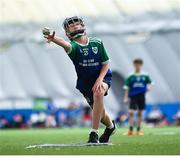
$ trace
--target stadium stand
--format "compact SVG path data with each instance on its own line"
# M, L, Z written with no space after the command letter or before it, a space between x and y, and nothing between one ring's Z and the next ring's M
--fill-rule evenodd
M62 49L54 45L47 45L42 38L41 30L44 26L48 25L57 31L58 34L64 36L62 30L59 34L60 24L64 17L75 14L85 16L85 21L88 25L87 28L90 36L96 36L102 39L111 57L111 66L117 77L109 93L106 106L111 115L115 117L119 110L124 107L121 100L123 92L122 87L124 80L132 69L131 65L134 58L141 57L144 59L145 63L144 67L150 74L155 83L153 92L148 95L148 103L155 105L161 103L176 103L180 101L180 85L176 84L180 77L180 23L179 19L180 13L180 4L179 0L153 0L150 2L146 0L131 1L129 0L99 0L98 3L94 0L69 0L63 1L63 6L59 0L51 0L51 7L47 0L33 0L29 1L19 0L14 1L8 0L0 0L0 8L1 12L0 17L0 73L0 97L1 101L0 108L9 107L8 103L12 103L17 100L23 101L26 100L28 104L34 101L30 101L37 97L49 97L57 101L67 101L61 103L67 103L73 101L81 102L85 103L82 97L75 88L76 75L72 64ZM156 7L155 3L159 3L163 5ZM27 107L33 107L33 104L27 105Z

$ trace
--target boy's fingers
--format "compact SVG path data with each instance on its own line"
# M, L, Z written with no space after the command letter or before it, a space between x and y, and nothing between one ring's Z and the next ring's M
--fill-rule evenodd
M93 93L94 91L94 86L92 89Z
M100 84L98 90L99 88L99 92L101 92L102 88L102 86Z
M96 88L95 84L92 89L93 93L95 90L95 86Z
M103 85L101 85L103 84L99 85L99 92L103 92L101 91L105 90Z
M55 35L55 31L53 31L52 37L53 39Z
M102 83L100 86L100 90L105 90L104 87L104 85Z
M105 86L103 85L105 84L102 84L102 88L105 90L106 90Z
M96 84L98 85L95 84L92 89L92 91L96 91L101 92L101 91L106 89L104 85L102 84Z
M50 35L46 38L49 40L53 39L52 38Z
M98 86L96 84L95 89L96 92L98 90Z
M96 88L95 92L96 91L100 91L101 89L101 85L97 85Z
M52 31L54 32L50 35L48 35L48 37L49 39L53 39L55 35L55 31Z

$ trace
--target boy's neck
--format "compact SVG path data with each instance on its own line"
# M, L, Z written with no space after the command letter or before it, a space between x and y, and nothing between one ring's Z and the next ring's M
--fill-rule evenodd
M141 70L137 70L139 71L135 70L136 75L137 74L140 74L141 72Z
M73 40L81 44L86 45L88 42L88 38L85 34L84 36L82 36L78 38L77 38Z

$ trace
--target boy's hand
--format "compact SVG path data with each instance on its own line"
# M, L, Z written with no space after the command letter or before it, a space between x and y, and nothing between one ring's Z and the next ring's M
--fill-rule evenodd
M49 43L53 40L55 35L55 31L53 31L53 33L48 35L44 35L44 38L46 38L48 43Z
M124 103L128 103L129 99L128 97L124 97L123 101Z
M152 90L152 86L150 85L148 85L147 88L147 92L150 92Z
M103 90L101 89L106 90L105 85L104 87L103 80L99 78L98 78L95 83L92 89L93 92L97 92L96 91L100 92Z
M43 32L44 38L46 38L48 43L49 43L53 40L55 35L55 31L54 30L52 34L50 34L50 29L46 27L45 27L42 32Z

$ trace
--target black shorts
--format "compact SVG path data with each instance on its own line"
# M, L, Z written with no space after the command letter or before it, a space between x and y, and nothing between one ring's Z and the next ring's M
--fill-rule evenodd
M129 109L138 110L144 110L145 108L145 94L138 94L138 95L130 97L130 102Z
M90 92L81 92L85 98L87 102L90 106L92 109L94 101L93 96L93 92L92 91ZM108 85L108 89L110 88L111 84L111 81L105 80L102 81L104 82ZM107 89L107 92L103 95L106 96L108 95L108 90Z

